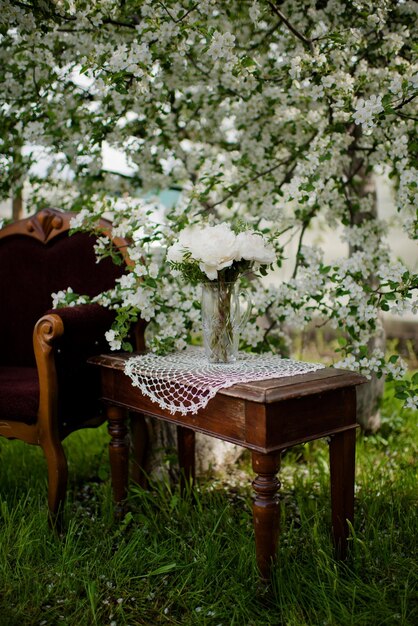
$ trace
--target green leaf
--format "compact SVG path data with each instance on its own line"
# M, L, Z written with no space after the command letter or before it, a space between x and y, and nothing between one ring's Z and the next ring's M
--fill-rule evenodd
M171 564L164 565L148 573L141 577L155 576L156 575L164 574L171 571L177 567L177 563L169 563Z
M386 106L390 104L392 100L392 96L389 94L387 94L383 96L382 101L382 105L385 109L386 107Z
M242 67L246 68L247 67L251 67L256 65L256 62L251 58L246 56L241 59L241 63Z
M332 156L331 152L327 152L319 157L319 162L323 162L326 161L331 160Z

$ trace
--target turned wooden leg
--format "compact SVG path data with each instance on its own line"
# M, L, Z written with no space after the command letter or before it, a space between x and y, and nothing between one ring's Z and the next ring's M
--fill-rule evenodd
M144 415L140 413L130 413L131 441L133 456L131 470L131 477L133 482L144 488L147 488L148 482L144 472L146 455L149 439L148 430Z
M116 506L115 510L116 516L121 516L124 510L123 503L126 498L128 485L129 463L129 446L127 440L127 435L128 431L126 422L127 412L125 409L115 406L107 406L108 430L111 438L109 444L109 453L111 472L111 477L114 501Z
M254 524L257 562L261 577L265 581L269 581L272 562L276 559L279 534L279 524L280 508L278 494L280 483L276 475L280 467L280 453L264 454L252 451L252 468L257 475L252 484L255 491L255 499L253 505L253 516Z
M177 436L178 456L180 471L180 487L183 492L186 485L189 484L193 485L195 478L195 432L187 427L177 426Z
M354 517L354 493L355 471L355 451L356 431L354 429L332 435L329 446L330 460L331 498L333 537L337 558L345 559L347 552L347 541L349 532L348 519L352 525Z
M49 519L50 526L60 532L62 528L64 502L66 496L68 473L67 461L61 441L50 441L50 440L42 443L42 447L46 458L48 474L48 497Z

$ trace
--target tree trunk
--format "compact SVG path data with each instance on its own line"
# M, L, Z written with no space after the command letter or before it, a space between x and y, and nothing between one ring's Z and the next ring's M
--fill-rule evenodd
M23 180L23 158L20 144L17 144L13 151L13 175L12 173L13 183L11 188L12 192L12 217L13 221L17 221L23 217L23 194L22 189L23 185L21 181Z
M153 478L162 480L167 479L175 484L179 478L179 471L177 459L177 441L176 426L162 421L146 418L149 440L145 464L146 473ZM211 437L198 433L196 433L196 475L202 475L210 471L221 471L225 466L235 463L243 452L242 447Z
M23 203L22 190L20 189L14 192L12 199L12 217L13 221L17 221L23 217Z
M351 185L360 206L362 198L372 199L370 210L366 211L351 207L351 225L361 225L378 217L377 206L377 198L375 184L371 174L367 172L360 157L356 153L356 144L361 135L361 131L355 128L356 137L352 147L352 153L350 178L352 178ZM381 422L379 405L383 394L384 384L384 378L378 378L373 374L369 382L357 388L357 421L365 432L374 432L379 429ZM369 352L379 348L385 353L386 343L386 334L381 323L375 334L368 343ZM372 288L375 284L375 279L372 275L368 281ZM349 255L353 254L359 248L350 246Z
M357 420L362 429L366 432L372 433L377 431L381 427L380 404L384 388L384 377L378 378L374 373L370 380L366 383L357 387ZM383 328L377 332L375 337L370 340L369 347L373 349L377 349L385 350L386 342L386 336Z

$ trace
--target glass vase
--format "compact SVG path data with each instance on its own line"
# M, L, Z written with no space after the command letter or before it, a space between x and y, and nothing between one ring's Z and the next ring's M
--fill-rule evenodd
M215 281L202 284L201 312L202 316L203 340L205 355L211 363L228 363L236 361L238 353L239 337L239 332L248 319L251 311L251 306L247 293L239 291L238 282L229 283ZM242 299L247 302L246 310L242 312L241 305Z

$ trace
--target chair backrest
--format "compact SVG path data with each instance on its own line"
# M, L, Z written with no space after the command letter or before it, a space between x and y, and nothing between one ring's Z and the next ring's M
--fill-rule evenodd
M0 365L35 366L32 342L33 325L47 310L52 308L52 293L70 287L76 292L93 296L113 286L115 279L121 275L125 268L117 266L108 258L97 264L93 248L96 238L85 233L79 233L69 236L71 213L65 213L52 209L44 209L32 217L15 222L0 230ZM106 232L110 225L103 221L101 225Z

